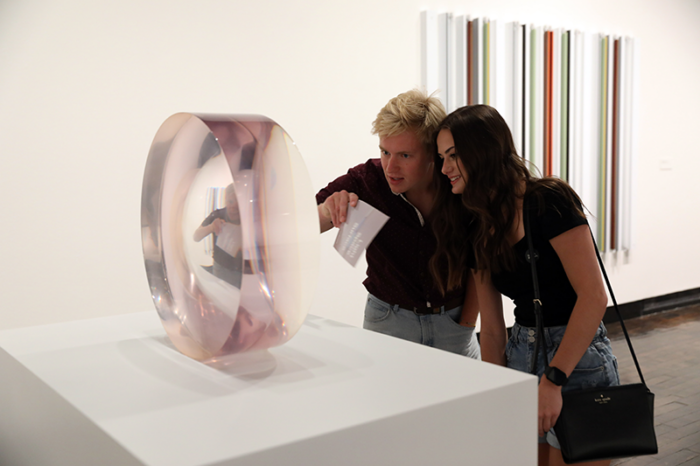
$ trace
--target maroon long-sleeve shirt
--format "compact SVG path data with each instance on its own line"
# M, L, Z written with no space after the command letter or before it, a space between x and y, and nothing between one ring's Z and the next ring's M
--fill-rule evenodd
M397 304L405 308L416 308L438 307L457 301L465 294L463 288L450 291L444 296L436 289L427 264L436 248L436 241L429 223L404 196L392 193L386 180L379 159L371 159L364 163L350 169L347 174L338 178L316 194L316 202L321 205L332 193L344 190L357 194L360 199L391 217L366 250L367 276L363 283L369 293L390 304Z

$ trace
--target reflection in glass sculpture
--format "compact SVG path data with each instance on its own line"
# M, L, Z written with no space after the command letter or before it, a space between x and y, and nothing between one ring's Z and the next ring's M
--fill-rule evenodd
M312 186L302 158L292 140L280 126L266 117L247 115L199 115L180 113L169 117L158 130L151 147L145 169L142 194L142 240L147 275L155 306L170 340L184 354L200 361L221 362L226 356L255 349L265 349L285 343L299 330L309 309L317 278L319 265L319 224Z

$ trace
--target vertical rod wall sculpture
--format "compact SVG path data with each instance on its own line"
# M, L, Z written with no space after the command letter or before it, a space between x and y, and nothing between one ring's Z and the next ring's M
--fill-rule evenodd
M425 11L421 15L422 47L422 84L428 93L437 92L449 112L464 105L485 104L496 107L510 125L518 152L538 175L559 177L572 185L590 211L589 222L602 252L628 251L632 242L633 130L634 39L630 38L514 22L502 23L486 18Z

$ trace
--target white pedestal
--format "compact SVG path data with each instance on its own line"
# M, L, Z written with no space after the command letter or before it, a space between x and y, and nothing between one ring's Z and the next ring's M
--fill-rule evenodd
M281 347L242 357L238 363L218 370L182 356L169 342L155 311L0 332L0 465L144 465L155 466L236 465L372 466L383 465L536 465L536 381L535 377L310 315L298 335Z

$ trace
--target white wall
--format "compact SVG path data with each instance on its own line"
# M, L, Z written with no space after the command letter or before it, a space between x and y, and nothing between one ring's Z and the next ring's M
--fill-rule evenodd
M5 0L0 3L0 281L0 329L153 309L144 272L140 240L140 199L142 174L150 143L162 121L175 112L261 113L274 119L292 135L306 160L315 189L379 152L369 127L378 110L393 96L420 84L420 10L428 8L510 21L514 20L635 36L641 51L637 124L637 186L634 252L610 269L620 303L700 287L700 245L695 232L700 194L697 110L700 106L697 78L700 74L700 3L695 0L480 1L396 0L215 1L129 0L108 3L83 0ZM331 246L334 237L327 233L322 240L322 269L312 313L360 326L364 304L364 261L355 270L340 260ZM662 161L673 169L660 171Z

